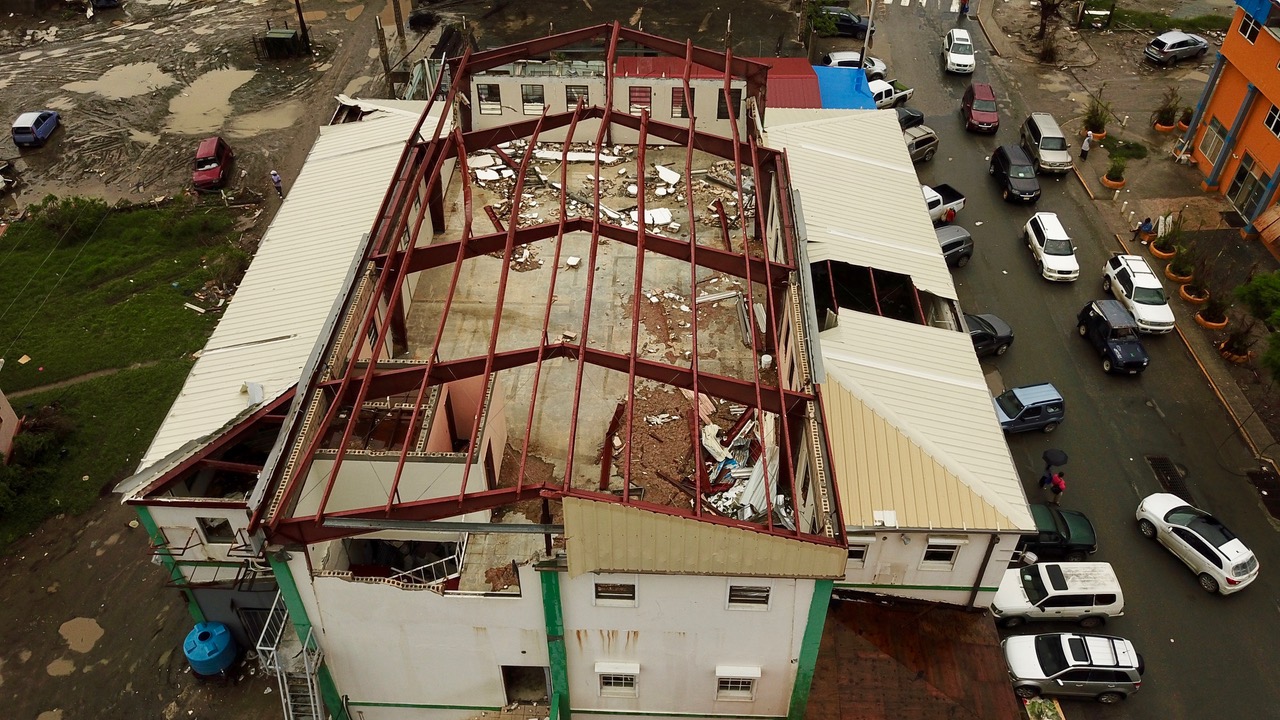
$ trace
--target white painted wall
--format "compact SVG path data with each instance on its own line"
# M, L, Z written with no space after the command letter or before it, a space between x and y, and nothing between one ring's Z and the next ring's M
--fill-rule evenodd
M173 558L179 561L222 561L241 562L244 558L227 557L232 544L206 543L203 534L198 530L197 518L226 518L236 532L244 530L249 525L249 517L246 509L230 508L201 508L148 505L148 510L157 526L168 540ZM180 550L190 542L195 543L184 552ZM191 568L184 568L184 572L190 573Z
M850 545L858 544L870 539L864 562L849 561L844 581L837 581L836 587L860 590L887 595L962 605L967 605L987 551L990 534L937 531L932 532L890 529L870 534L849 532ZM1000 538L982 574L981 586L994 589L979 593L974 602L976 607L985 607L990 604L1002 573L1007 568L1019 536L1005 533ZM922 561L930 537L962 538L967 541L960 549L952 568L946 570ZM909 544L903 544L902 537L910 538Z

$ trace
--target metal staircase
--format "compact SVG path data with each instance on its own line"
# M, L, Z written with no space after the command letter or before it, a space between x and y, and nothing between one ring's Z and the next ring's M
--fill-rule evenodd
M325 720L317 678L323 659L323 653L316 641L312 629L308 628L305 638L300 639L294 626L290 621L287 609L278 593L257 644L258 657L264 671L276 675L285 720Z

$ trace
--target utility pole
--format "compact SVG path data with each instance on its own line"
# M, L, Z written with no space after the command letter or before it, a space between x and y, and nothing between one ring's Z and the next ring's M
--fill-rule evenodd
M308 32L301 5L301 0L295 0L295 6L301 33L301 38L307 53L311 55L311 46Z

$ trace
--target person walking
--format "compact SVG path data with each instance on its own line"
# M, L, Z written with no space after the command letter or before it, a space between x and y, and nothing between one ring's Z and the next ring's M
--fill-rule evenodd
M270 177L273 185L279 197L283 199L282 178L274 169L270 171Z
M1093 131L1088 131L1082 143L1080 153L1080 158L1082 161L1086 161L1094 138Z
M960 9L959 13L961 18L967 18L969 11L969 0L961 0L960 5Z
M1065 473L1061 471L1053 475L1049 488L1051 496L1050 501L1053 505L1058 506L1061 504L1061 498L1066 488L1065 477Z

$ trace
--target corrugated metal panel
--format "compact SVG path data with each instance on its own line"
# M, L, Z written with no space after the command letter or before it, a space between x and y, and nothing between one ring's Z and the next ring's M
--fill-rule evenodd
M917 287L944 298L956 299L956 292L926 209L914 168L909 158L896 117L891 111L855 113L788 125L771 125L766 131L766 145L787 151L792 184L801 193L810 262L832 260L909 275Z
M416 117L399 107L392 111L370 114L360 122L323 127L298 178L288 189L288 196L268 229L248 271L138 467L143 470L189 441L215 432L249 405L248 395L240 390L247 381L261 384L268 400L294 385L339 292L355 255L361 251L363 236L370 231ZM434 129L434 119L425 126Z
M847 558L844 548L820 545L800 540L703 522L693 518L666 515L620 504L565 497L563 502L566 542L570 577L590 572L619 572L800 578L843 578Z
M789 108L768 106L765 119L766 131L779 127L818 120L825 120L849 116L849 115L874 111L828 108Z
M969 338L963 333L849 311L840 311L838 326L819 335L828 381L824 389L841 502L848 527L873 526L872 510L896 510L899 526L965 529L1034 529L1024 493Z
M1254 223L1260 234L1263 241L1270 244L1275 243L1280 237L1280 204L1272 206L1261 214Z
M767 77L766 96L766 114L777 108L819 108L823 105L817 76L806 58L769 58L757 60L771 66Z

